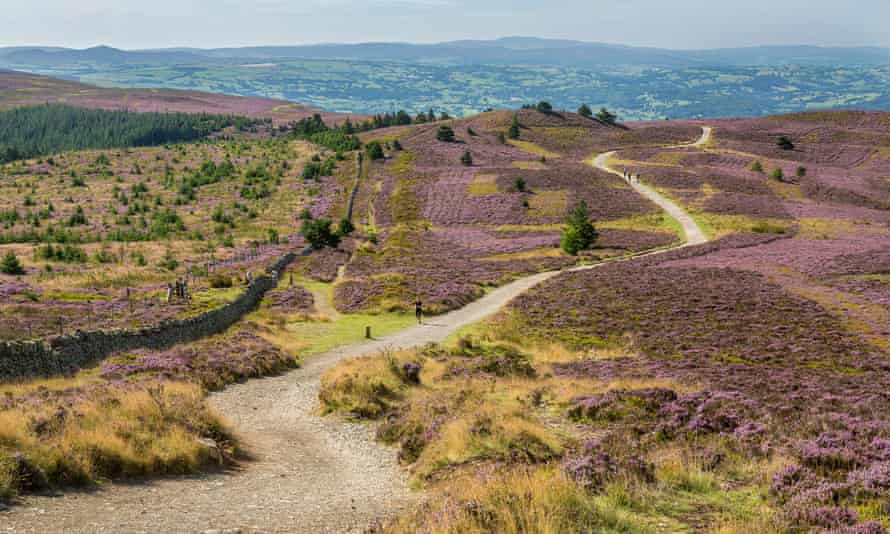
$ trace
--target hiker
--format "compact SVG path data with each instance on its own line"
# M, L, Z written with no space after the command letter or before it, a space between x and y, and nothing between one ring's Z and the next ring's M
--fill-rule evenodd
M170 303L173 295L173 285L172 283L168 283L167 287L166 300L167 303Z
M418 323L419 324L423 324L423 305L421 300L419 296L418 296L415 302L415 313Z

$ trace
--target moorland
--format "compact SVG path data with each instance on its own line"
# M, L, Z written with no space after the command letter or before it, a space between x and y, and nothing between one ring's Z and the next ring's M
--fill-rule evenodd
M255 308L222 333L189 342L114 352L67 375L19 376L0 383L0 497L12 506L2 519L23 530L97 527L143 529L175 520L169 502L193 503L188 528L300 528L296 518L318 517L312 528L373 527L386 532L693 532L885 532L890 526L890 426L886 420L890 346L890 113L841 110L779 115L758 118L624 122L607 113L563 112L544 102L456 119L441 115L326 124L321 116L287 123L229 125L198 140L42 152L0 166L1 339L15 343L81 331L152 327L226 306L282 255L300 253ZM640 193L642 186L684 211L708 242L688 245L690 230ZM327 472L345 458L371 466L360 480ZM292 454L310 436L329 438L319 458ZM340 494L325 506L307 495L303 471L316 478L318 495ZM190 298L167 298L168 283L188 278ZM264 490L238 491L249 480L282 500L269 507ZM413 326L416 299L423 301L427 325ZM603 166L594 165L596 155L613 152ZM117 512L95 514L110 501ZM362 342L368 326L376 341Z

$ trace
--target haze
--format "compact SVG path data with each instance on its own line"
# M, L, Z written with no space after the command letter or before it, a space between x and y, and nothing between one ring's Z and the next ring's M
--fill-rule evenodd
M529 0L302 0L156 0L150 3L103 0L34 0L27 2L5 1L0 46L39 45L82 47L105 44L121 48L208 47L335 42L390 41L432 42L459 39L478 39L512 35L528 35L679 49L753 46L773 44L808 44L828 46L890 46L890 34L884 23L890 18L890 4L885 0L849 0L845 2L822 0L749 0L733 4L708 0L624 0L620 3L603 0L553 0L546 3Z

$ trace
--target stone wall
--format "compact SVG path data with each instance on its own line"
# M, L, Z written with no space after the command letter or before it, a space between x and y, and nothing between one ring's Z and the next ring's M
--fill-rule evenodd
M181 343L189 342L222 332L246 314L256 308L267 291L276 287L278 282L273 273L281 273L297 258L296 254L288 253L267 268L267 274L259 276L233 301L223 306L190 318L165 322L155 326L136 329L122 329L81 332L57 337L44 341L0 342L0 381L32 377L72 374L83 368L94 364L111 354L142 348L161 349ZM308 249L301 253L308 254Z

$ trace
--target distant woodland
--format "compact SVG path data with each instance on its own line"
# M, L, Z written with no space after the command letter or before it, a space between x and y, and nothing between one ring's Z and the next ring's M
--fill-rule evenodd
M243 117L201 114L169 113L143 113L85 109L55 104L49 104L0 112L0 163L41 156L63 151L87 149L102 149L141 146L154 146L178 142L195 141L229 127L245 129L255 125L260 121Z

